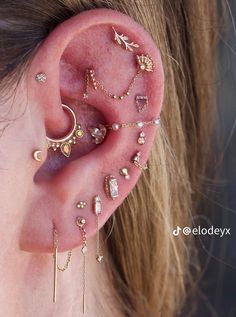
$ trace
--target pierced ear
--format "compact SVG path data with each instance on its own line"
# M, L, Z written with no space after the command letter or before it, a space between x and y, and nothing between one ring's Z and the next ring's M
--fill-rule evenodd
M54 226L57 230L60 251L71 249L81 244L81 236L76 225L77 216L85 218L88 237L94 235L97 229L95 217L99 216L99 228L103 225L134 187L141 173L145 171L148 158L154 139L162 104L164 79L160 53L149 35L142 27L127 16L112 10L100 9L84 12L63 23L54 30L43 43L36 54L29 71L28 82L31 102L36 104L39 113L43 116L45 125L39 137L42 144L47 137L58 138L67 135L73 125L73 121L61 104L65 104L75 113L76 121L85 133L84 137L71 146L71 152L68 159L58 150L48 149L49 155L32 177L34 181L30 195L31 206L23 227L21 237L21 249L34 252L52 252L52 231ZM35 81L35 75L44 72L48 78L45 83ZM100 211L96 212L94 197L99 197Z

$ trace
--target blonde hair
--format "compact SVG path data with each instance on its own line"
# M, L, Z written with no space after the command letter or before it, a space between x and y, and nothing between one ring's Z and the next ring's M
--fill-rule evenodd
M23 72L38 45L56 25L75 14L94 8L105 7L120 11L132 17L150 33L161 52L165 75L165 93L161 127L157 134L149 162L150 168L140 179L137 185L105 226L104 235L108 256L107 270L118 296L123 312L125 316L156 317L162 316L175 317L183 306L186 298L186 288L192 284L193 277L190 265L190 258L194 249L193 240L174 237L172 231L177 226L191 226L191 215L195 213L199 199L197 192L201 185L199 175L205 171L209 141L214 103L210 83L213 77L215 40L212 26L215 22L216 6L215 1L198 0L192 1L144 0L140 1L116 0L64 0L31 2L32 1L12 1L11 11L3 10L0 3L0 19L4 20L9 16L13 22L6 25L0 41L0 75L2 92L15 80L14 74ZM192 265L197 266L197 260Z

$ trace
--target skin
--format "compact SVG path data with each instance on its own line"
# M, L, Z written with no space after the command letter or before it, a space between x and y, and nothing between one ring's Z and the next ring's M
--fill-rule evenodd
M5 112L1 115L11 123L5 128L0 140L1 148L1 180L0 184L1 202L0 306L2 316L82 316L82 273L81 234L75 223L76 216L85 217L89 251L87 255L87 316L121 316L112 287L107 279L105 263L100 265L95 261L96 219L92 211L92 197L97 194L101 196L103 203L103 211L99 218L100 228L104 224L136 184L141 172L129 160L141 148L137 144L137 129L123 129L118 132L110 132L103 145L95 146L88 134L72 148L72 156L68 159L63 157L59 152L47 151L45 136L58 137L65 135L71 127L69 116L62 110L61 102L73 108L83 127L95 125L99 122L134 122L140 120L148 120L159 117L162 105L164 76L159 52L151 38L142 28L130 18L114 11L100 9L83 13L68 20L56 28L39 47L14 96L10 95L4 106ZM129 98L119 102L111 99L99 92L89 89L89 98L86 105L82 100L84 85L84 72L86 68L93 66L97 76L109 90L119 93L123 92L136 70L135 55L114 44L111 28L112 24L121 33L127 34L131 40L141 45L136 54L144 53L152 56L156 70L150 74L145 73L137 82ZM69 269L64 273L59 273L57 304L52 304L53 252L52 232L54 225L58 231L59 251L64 252L73 248L72 262ZM103 179L108 174L116 175L119 183L120 196L114 201L107 198L103 189ZM153 126L145 129L147 141L142 147L142 162L147 161L157 128ZM149 95L149 105L147 111L141 115L136 111L134 99L137 94ZM119 168L127 166L132 178L128 181L118 174ZM34 78L38 72L44 72L48 75L46 83L37 83ZM33 161L32 155L35 150L42 150L42 162ZM80 200L87 201L87 207L82 210L76 208L76 203ZM60 267L64 265L66 254L59 254Z

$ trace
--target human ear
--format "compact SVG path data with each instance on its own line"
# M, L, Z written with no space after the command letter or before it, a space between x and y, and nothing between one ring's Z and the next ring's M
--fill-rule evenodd
M103 225L134 187L145 166L154 140L161 108L163 96L164 78L160 54L154 42L146 31L129 17L115 11L104 9L98 9L82 13L66 21L52 31L36 52L27 75L27 81L29 93L29 104L33 104L39 117L37 122L41 127L37 142L45 147L42 148L44 160L38 165L34 163L32 175L32 186L29 195L29 206L21 234L20 245L21 249L32 252L51 252L53 247L52 240L53 227L57 229L59 241L59 250L64 251L79 246L82 240L75 222L78 216L85 218L88 238L96 233L96 216L93 211L93 197L99 195L102 202L102 212L99 216L99 226ZM48 149L48 155L45 141L47 136L58 138L66 134L71 126L71 119L61 104L65 104L73 110L85 133L84 139L78 140L77 144L71 146L71 154L68 159L58 150ZM109 126L106 136L101 144L95 145L88 130L90 126L96 126L100 123ZM119 185L119 196L113 199L104 190L104 181L107 175L114 175ZM87 92L85 82L87 70L95 70L95 78L102 85L95 89L91 76ZM149 97L146 109L137 109L136 95ZM47 77L45 84L35 81L35 75L44 72ZM120 174L120 169L127 166L130 177L129 181ZM132 123L117 130L110 129L113 123ZM145 132L145 144L141 145L136 142L141 131ZM141 152L140 164L133 164L133 158L137 152ZM115 41L115 30L119 36L123 34L129 38L122 41ZM75 208L79 200L87 203L83 209ZM142 70L142 59L149 62ZM144 126L135 122L147 122ZM143 99L139 99L138 104L143 103ZM133 85L130 84L136 75Z

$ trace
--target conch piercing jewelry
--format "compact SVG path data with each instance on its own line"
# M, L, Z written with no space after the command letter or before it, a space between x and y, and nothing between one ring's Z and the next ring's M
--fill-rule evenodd
M141 152L137 152L132 159L132 163L142 171L143 171L148 169L148 165L146 164L142 165L140 162L141 158Z
M127 180L131 179L130 178L130 177L129 173L128 168L124 167L125 168L121 168L120 171L119 170L121 176L122 176Z
M74 112L71 108L64 104L62 104L63 109L67 111L70 115L72 119L72 126L71 130L65 137L57 139L46 137L47 142L48 146L48 149L52 148L55 152L58 149L60 149L62 154L67 157L69 157L71 153L71 146L72 144L76 144L76 138L81 138L85 135L84 134L83 130L81 129L81 125L77 123L77 121L76 116Z
M33 159L38 162L41 162L42 160L42 151L40 150L35 150L33 153Z
M37 75L36 73L35 80L40 83L45 83L47 79L46 74L42 73L38 73Z
M100 245L99 225L99 216L102 212L102 204L100 196L96 195L93 199L93 210L96 216L96 222L97 238L96 251L96 259L98 263L101 263L103 259L103 255L101 254Z
M137 111L140 113L144 112L148 106L149 102L148 97L146 96L136 96L135 100L136 102Z
M118 183L117 179L113 176L111 175L109 175L105 177L104 184L104 189L107 196L113 200L118 197L119 197L119 192Z
M146 136L144 132L143 131L139 133L139 136L137 142L139 145L144 145L146 141Z
M94 90L99 90L109 97L116 100L122 100L130 95L130 92L140 74L146 71L147 72L153 72L154 68L154 63L151 57L144 55L136 55L138 67L136 73L130 82L129 86L123 94L119 96L108 91L101 82L99 82L96 78L95 70L93 69L87 69L85 73L85 82L86 82L84 95L84 99L88 99L88 90L90 85L90 83Z
M82 246L81 251L83 255L83 314L85 314L85 309L86 301L85 303L86 289L86 254L88 250L87 249L87 236L85 228L86 221L84 218L78 217L76 220L76 225L78 226L82 236Z
M58 271L63 272L67 270L71 261L72 251L72 249L68 251L66 262L63 268L60 268L58 265L58 236L57 231L54 227L53 234L53 238L54 252L53 256L54 260L54 277L53 296L53 302L56 303L57 297L57 281Z
M95 144L99 144L103 142L106 136L107 132L107 130L117 131L121 129L122 128L141 128L152 125L159 125L160 123L160 118L156 118L158 119L155 119L147 121L142 121L123 123L116 123L104 125L103 124L99 124L98 127L92 127L88 128L88 130L94 140Z
M83 201L81 201L77 203L76 206L78 209L84 209L86 207L87 203Z
M133 52L133 48L139 48L139 45L133 42L129 42L129 38L123 34L118 34L115 29L116 28L112 27L115 36L114 39L118 44L122 46L123 44L125 47L125 49L130 51Z

